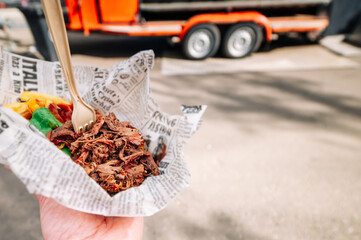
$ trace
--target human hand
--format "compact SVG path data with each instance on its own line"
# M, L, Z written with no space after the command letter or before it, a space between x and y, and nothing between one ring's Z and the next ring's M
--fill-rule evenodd
M68 240L99 239L110 240L114 239L121 240L125 239L130 240L135 240L142 239L143 229L143 217L107 217L91 214L81 212L67 208L59 204L54 200L37 194L37 197L40 207L41 228L45 240L54 240L52 239L60 240L64 239Z

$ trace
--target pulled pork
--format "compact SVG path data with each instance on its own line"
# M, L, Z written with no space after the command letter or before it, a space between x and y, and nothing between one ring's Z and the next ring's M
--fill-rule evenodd
M158 166L160 159L157 159L157 164L153 159L152 154L144 149L144 139L139 133L137 129L131 126L129 122L119 122L112 112L107 116L97 112L96 117L96 122L89 131L77 135L74 131L71 121L67 121L64 125L50 132L47 136L50 141L57 145L64 144L71 150L71 156L72 160L83 167L87 174L111 195L134 186L138 186L144 181L147 176L159 174Z

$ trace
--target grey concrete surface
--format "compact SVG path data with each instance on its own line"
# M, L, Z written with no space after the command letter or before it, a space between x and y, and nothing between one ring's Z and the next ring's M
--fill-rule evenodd
M165 210L147 221L147 232L152 231L154 235L146 234L147 239L308 239L361 239L361 210L359 204L361 196L360 121L361 113L359 93L360 89L359 70L336 70L280 73L249 73L194 76L181 76L164 79L156 78L153 90L164 107L170 110L180 103L205 103L209 105L204 125L189 144L186 150L187 160L193 174L193 181L191 187L185 191Z
M180 104L208 104L208 109L204 117L204 124L185 148L185 157L192 174L192 185L180 193L167 208L151 217L145 219L144 240L151 240L210 240L269 240L273 239L290 240L318 239L355 240L361 239L361 87L361 68L337 68L265 72L231 72L168 76L162 75L162 62L168 51L165 42L160 39L121 41L116 39L85 42L78 35L72 43L75 63L108 67L139 49L155 48L157 54L156 65L151 75L152 95L164 110L172 114L179 113ZM41 239L41 233L37 201L27 193L21 182L8 171L0 167L0 239ZM299 45L284 47L283 54L287 55L297 48L307 49ZM274 50L263 53L255 53L271 59L276 56ZM312 57L313 51L300 51L300 57ZM361 64L361 57L346 58L355 63ZM322 47L311 45L317 50Z
M260 53L241 59L235 59L224 61L224 58L210 58L205 60L205 61L193 62L183 59L181 55L179 58L174 58L174 53L168 53L162 62L162 74L167 75L203 74L206 73L217 73L248 72L273 72L291 70L305 70L343 68L355 68L359 67L359 64L347 58L340 57L332 53L328 49L321 48L317 45L311 45L307 46L295 46L292 48L278 48L273 50L271 55L267 53Z
M322 39L321 39L320 43L321 45L337 54L344 56L351 56L349 57L356 56L360 56L361 54L361 49L358 47L348 43L344 41L346 37L347 36L340 34L342 35L334 35L328 36Z

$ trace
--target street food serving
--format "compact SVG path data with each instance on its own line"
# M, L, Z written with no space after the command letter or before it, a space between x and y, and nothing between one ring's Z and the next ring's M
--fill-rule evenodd
M96 123L87 132L75 133L71 120L73 105L63 99L46 94L24 92L20 98L21 102L5 105L17 112L27 119L52 142L60 149L71 157L73 161L83 167L87 174L111 195L135 186L139 186L149 175L159 175L158 165L161 159L164 155L164 152L154 159L151 153L146 150L145 141L139 131L128 122L120 122L112 112L107 116L99 112L96 113Z

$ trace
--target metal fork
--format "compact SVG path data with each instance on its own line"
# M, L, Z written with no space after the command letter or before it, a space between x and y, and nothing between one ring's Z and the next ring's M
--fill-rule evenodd
M75 132L77 133L88 130L95 123L96 119L96 115L94 109L84 102L79 95L76 86L71 63L71 59L70 52L63 15L62 9L59 0L41 0L42 4L48 26L50 30L54 44L60 63L62 67L65 79L66 79L71 98L73 102L73 107L72 122Z

